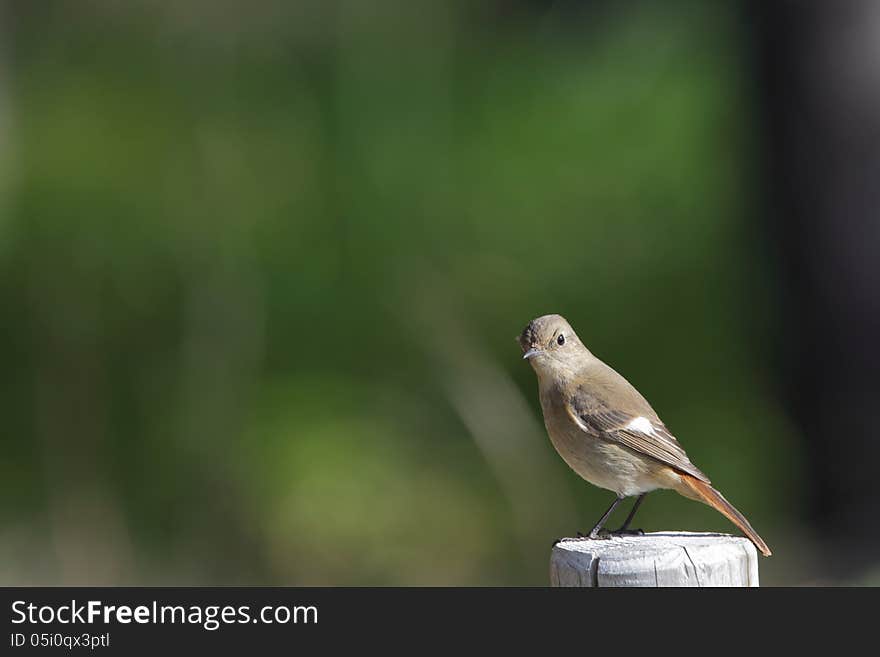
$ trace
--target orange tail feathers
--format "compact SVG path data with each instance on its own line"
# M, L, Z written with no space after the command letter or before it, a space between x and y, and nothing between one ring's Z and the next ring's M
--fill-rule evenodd
M716 490L706 483L686 473L678 472L683 484L679 492L687 497L701 501L715 509L725 516L739 528L755 545L764 556L771 556L771 551L767 545L752 527L746 518Z

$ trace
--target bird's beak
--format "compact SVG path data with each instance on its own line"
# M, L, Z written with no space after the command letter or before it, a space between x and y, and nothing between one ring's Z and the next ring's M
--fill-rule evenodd
M524 353L523 358L524 359L530 359L535 356L539 354L541 350L537 348L533 347Z

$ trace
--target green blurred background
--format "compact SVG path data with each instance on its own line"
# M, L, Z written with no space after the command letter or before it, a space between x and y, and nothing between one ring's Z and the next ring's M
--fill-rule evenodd
M4 5L0 67L0 402L3 442L0 476L0 582L18 584L546 585L551 540L591 527L611 497L578 479L553 451L541 423L535 378L513 339L533 316L564 313L590 348L640 388L714 483L750 518L777 555L761 562L762 584L811 583L815 556L799 516L797 434L772 392L761 342L772 316L766 259L754 241L754 118L737 14L729 3L633 2L570 20L552 8L534 13L527 3L300 1L251 4L232 2L26 3ZM736 530L716 512L667 492L648 497L638 523L646 529Z

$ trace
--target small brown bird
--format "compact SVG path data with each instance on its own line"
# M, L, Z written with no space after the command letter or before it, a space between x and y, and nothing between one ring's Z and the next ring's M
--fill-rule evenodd
M724 515L745 533L763 555L770 556L770 549L742 514L711 486L708 477L693 465L676 439L641 394L619 374L597 358L585 347L566 320L558 315L546 315L532 320L518 338L526 359L530 362L538 377L540 399L546 427L553 446L569 466L586 481L615 493L617 497L589 534L590 539L610 535L641 534L641 530L628 530L629 525L647 493L659 489L671 489L688 498L706 503ZM603 531L603 525L620 502L631 495L637 498L621 529L614 532Z

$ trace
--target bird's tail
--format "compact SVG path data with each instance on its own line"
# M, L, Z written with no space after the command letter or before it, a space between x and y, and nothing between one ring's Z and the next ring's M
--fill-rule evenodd
M678 472L682 482L681 486L676 490L681 494L692 499L701 501L715 509L725 516L739 528L755 545L764 556L771 556L771 551L767 545L752 527L746 518L716 490L706 483L686 473Z

